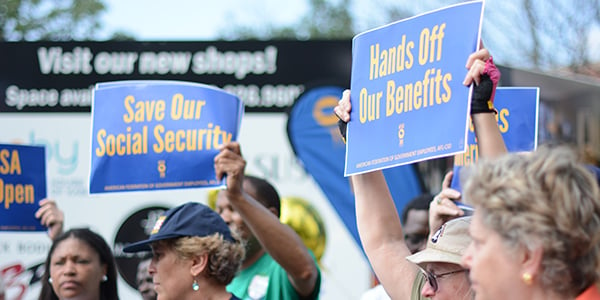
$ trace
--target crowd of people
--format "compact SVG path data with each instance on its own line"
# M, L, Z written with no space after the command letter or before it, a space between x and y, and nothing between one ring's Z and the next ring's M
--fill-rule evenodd
M148 240L134 241L122 250L126 252L149 252L139 263L136 278L139 294L144 299L318 299L321 285L321 273L315 257L292 228L279 221L281 203L278 192L267 180L245 174L246 162L242 156L239 143L233 142L224 145L215 159L215 168L217 176L226 180L227 188L219 192L215 211L202 203L189 202L167 210L158 219ZM110 248L101 236L86 228L74 228L63 233L64 214L54 200L43 199L36 213L42 224L48 227L48 235L53 241L45 263L40 299L118 299L116 264Z
M389 189L381 170L351 176L352 186L355 197L356 221L363 249L386 297L393 299L600 299L598 284L600 273L600 189L598 180L568 146L541 146L531 154L508 153L497 125L493 101L500 75L488 50L481 48L469 57L466 65L469 70L463 82L466 86L473 85L471 117L477 138L480 161L466 168L462 193L449 187L453 173L447 174L437 195L422 195L409 204L400 219ZM214 161L217 178L226 180L226 188L218 192L215 210L201 203L190 202L171 208L161 215L147 240L133 241L124 248L125 252L148 252L147 256L140 260L136 281L142 299L318 299L321 289L322 275L314 255L292 229L279 221L280 199L277 191L267 180L245 174L246 163L239 142L230 142L222 146ZM116 263L110 247L102 236L87 228L73 228L63 232L64 215L54 200L44 199L36 213L53 241L45 262L40 300L86 299L119 300ZM335 109L342 128L350 120L351 104L349 91L345 91ZM472 206L472 215L466 213L458 203ZM0 277L0 299L4 298Z
M443 189L430 203L429 222L431 232L424 250L412 254L382 171L375 171L352 176L358 227L363 247L374 270L383 287L392 299L580 299L600 299L598 283L600 273L600 183L569 147L544 145L532 153L508 153L496 123L493 105L493 96L499 75L487 50L481 49L469 57L467 65L470 69L464 81L466 85L474 83L471 107L471 116L476 135L481 160L464 170L464 194L450 188L451 173L444 178ZM344 123L350 121L350 93L346 91L335 110L341 121L341 133L345 134ZM457 205L457 201L469 203L474 211L470 217Z

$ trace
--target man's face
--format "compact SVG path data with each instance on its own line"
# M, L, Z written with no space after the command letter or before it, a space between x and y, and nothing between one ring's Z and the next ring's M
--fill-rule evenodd
M406 244L412 254L425 249L427 242L427 238L429 233L428 218L428 210L418 210L412 209L408 211L408 212L403 229L404 229L404 235Z
M227 197L225 192L220 191L217 196L216 207L216 211L226 223L232 231L236 232L240 235L242 239L247 241L252 237L252 233L245 223L242 217L234 208Z
M156 293L153 286L153 280L148 270L148 268L151 262L151 258L140 261L138 265L136 280L137 282L137 288L141 295L144 300L156 300Z
M472 299L472 294L470 288L470 283L468 279L468 274L464 268L457 264L449 263L434 262L432 263L428 263L423 267L425 271L435 277L435 284L430 282L429 278L421 290L421 295L434 300ZM437 290L433 287L437 285Z
M225 191L220 191L217 196L216 206L215 210L227 224L232 232L236 232L246 243L246 258L250 257L251 255L260 251L262 246L244 221L241 215L236 211L227 197ZM246 181L243 182L243 191L255 199L256 199L256 193L254 187Z

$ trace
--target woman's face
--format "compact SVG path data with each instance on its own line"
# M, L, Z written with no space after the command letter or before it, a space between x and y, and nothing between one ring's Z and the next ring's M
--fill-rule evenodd
M158 300L168 300L185 299L184 295L194 292L192 288L193 281L193 277L191 273L192 265L192 261L179 258L174 250L162 244L152 245L153 257L148 269L153 278L154 288L156 292Z
M98 299L100 294L100 286L102 278L106 273L106 266L101 263L99 255L94 249L84 242L79 239L73 237L69 237L58 244L51 256L50 261L50 274L52 288L59 299Z
M524 283L521 279L523 275L519 263L521 256L518 251L513 251L506 247L500 235L483 224L481 213L476 209L469 230L472 240L463 257L463 265L470 270L471 286L476 295L475 299L483 299L487 300L502 299L525 299L523 292Z

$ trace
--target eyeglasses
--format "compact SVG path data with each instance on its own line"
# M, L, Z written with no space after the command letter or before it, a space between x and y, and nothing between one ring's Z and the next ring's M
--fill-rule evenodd
M440 274L435 274L429 271L423 270L422 271L426 279L429 283L435 292L437 292L438 288L439 288L437 280L450 275L464 272L468 272L468 270L466 269L459 269L461 270L457 270L444 273Z

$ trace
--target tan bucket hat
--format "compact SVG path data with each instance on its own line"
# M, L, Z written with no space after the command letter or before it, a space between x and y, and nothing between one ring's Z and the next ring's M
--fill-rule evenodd
M467 217L461 217L447 222L429 239L425 249L414 254L406 257L407 260L418 265L425 263L436 262L440 262L451 263L460 265L462 257L470 243L471 239L468 230L471 220L471 216Z

